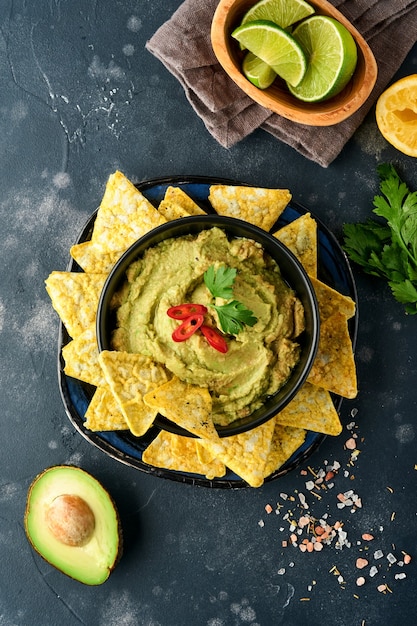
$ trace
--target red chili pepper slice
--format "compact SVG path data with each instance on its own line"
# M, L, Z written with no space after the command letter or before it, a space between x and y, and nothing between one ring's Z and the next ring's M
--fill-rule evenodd
M186 340L194 334L198 328L202 326L204 319L204 314L195 314L190 316L186 319L176 328L172 334L172 339L177 342L181 342Z
M201 327L201 331L208 342L213 348L222 353L226 353L228 350L228 346L226 341L224 337L216 330L209 326L203 325Z
M176 306L170 307L167 311L168 316L174 319L180 320L184 320L191 316L196 314L203 315L207 313L207 309L204 305L191 303L187 303Z

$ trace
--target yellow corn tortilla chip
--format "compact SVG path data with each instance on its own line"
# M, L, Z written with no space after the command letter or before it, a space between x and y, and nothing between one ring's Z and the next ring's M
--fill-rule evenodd
M327 390L307 382L303 386L291 402L281 411L275 416L277 424L285 425L294 428L299 428L334 436L339 435L342 431L342 426L337 412L332 401L330 394Z
M271 419L265 423L247 432L241 434L228 437L220 438L216 441L200 440L200 444L210 452L213 456L221 461L231 470L253 487L259 487L263 484L265 476L265 468L268 461L275 424L275 420Z
M53 307L58 314L69 334L71 338L75 338L79 336L93 324L95 323L98 303L101 291L107 276L106 274L89 274L73 272L67 272L53 271L46 280L45 283L47 292L51 299Z
M203 215L207 213L182 189L180 187L168 186L165 192L164 196L164 200L168 203L176 204L186 211L188 215Z
M199 439L194 439L197 443L196 447L197 449L197 454L201 462L205 464L206 463L210 463L216 458L215 453L211 450L207 449L202 445L201 444Z
M86 421L84 423L85 428L95 432L100 431L105 431L128 430L128 425L115 398L109 388L104 386L97 388L89 405L85 414Z
M171 447L173 454L176 458L179 464L183 466L187 463L188 469L187 471L204 474L206 478L211 479L224 476L226 472L226 467L221 461L214 459L203 461L199 454L200 445L198 439L189 437L173 435L171 439L172 443Z
M144 396L144 402L149 406L153 408L173 422L196 436L214 440L218 439L218 435L213 423L212 414L212 400L209 391L205 388L183 382L178 378L174 376L171 380L150 392Z
M205 463L201 462L197 454L196 444L197 440L193 438L181 437L166 431L162 430L143 452L142 459L144 462L150 465L175 471L182 471L205 475L210 480L216 477L223 477L226 471L225 465L218 461L214 461L210 463Z
M351 340L349 334L346 316L341 313L334 313L321 324L319 345L317 354L314 363L307 379L308 382L350 399L355 398L357 394L357 387L356 370Z
M172 221L181 218L186 217L190 217L191 214L179 205L174 203L163 200L158 206L158 210L164 218L168 221Z
M272 473L280 468L304 442L306 434L306 430L299 428L294 428L280 424L275 421L275 426L273 434L267 462L265 466L264 473L265 478L271 475Z
M127 248L127 244L121 251L108 251L103 246L95 244L91 240L73 245L70 249L70 255L86 273L104 273L109 274L116 262Z
M212 206L218 214L241 219L253 224L267 231L271 229L291 199L291 193L286 189L272 189L240 186L222 185L211 185L209 195L209 200Z
M114 351L102 351L99 355L98 360L103 372L105 379L111 390L121 410L132 433L136 436L143 436L152 425L158 411L144 403L143 397L150 391L166 382L167 376L163 367L155 362L149 357L139 354Z
M296 255L296 257L310 276L317 277L317 222L312 218L310 213L306 213L272 234Z
M149 231L161 224L166 223L166 220L132 183L121 173L117 171L108 178L102 201L98 210L91 239L93 243L103 246L106 250L111 252L124 250Z
M356 305L353 299L338 292L316 278L309 276L317 297L320 316L322 322L329 318L333 314L338 312L344 315L348 319L354 316L356 309Z
M98 360L98 350L96 337L95 326L92 326L75 339L74 339L62 348L62 353L65 363L64 371L66 375L98 387L104 384L105 380L100 366Z

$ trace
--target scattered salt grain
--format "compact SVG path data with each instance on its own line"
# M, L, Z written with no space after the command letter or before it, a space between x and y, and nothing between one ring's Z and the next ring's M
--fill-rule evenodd
M397 560L395 556L391 553L389 553L386 557L390 564L392 564L396 563Z
M259 520L258 523L258 524L262 529L264 526L265 525L263 520Z
M374 577L378 572L378 568L376 566L372 566L370 569L369 573L370 577Z
M374 552L374 559L377 560L383 557L383 553L382 550L378 550Z
M307 502L306 504L306 499L303 493L299 493L298 496L301 504L304 509L308 509L309 508Z
M277 573L280 575L284 575L286 571L285 568L280 568L282 569L279 569Z
M305 484L306 489L309 491L313 490L315 486L315 484L314 482L310 480L311 481L307 481Z
M400 572L402 573L395 574L395 579L398 580L404 579L406 578L406 574L404 572Z

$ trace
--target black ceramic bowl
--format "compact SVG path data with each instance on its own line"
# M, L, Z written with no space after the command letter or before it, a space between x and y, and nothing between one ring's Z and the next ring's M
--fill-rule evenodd
M110 305L113 296L121 287L125 279L126 270L131 263L144 254L147 249L167 239L193 234L218 226L231 238L245 237L261 244L263 248L279 265L283 277L291 288L293 288L303 305L305 313L305 329L299 339L301 354L299 361L285 385L275 394L266 398L262 407L256 410L250 415L235 421L230 425L216 427L221 437L235 435L249 430L264 423L285 407L294 397L305 381L314 361L319 341L319 317L317 303L314 291L306 272L293 254L276 238L259 228L241 220L215 215L205 215L182 218L172 221L155 228L137 241L123 254L112 270L103 288L98 307L97 320L97 338L99 351L111 349L111 338L115 325L114 313ZM192 435L158 414L154 424L158 427L180 435Z

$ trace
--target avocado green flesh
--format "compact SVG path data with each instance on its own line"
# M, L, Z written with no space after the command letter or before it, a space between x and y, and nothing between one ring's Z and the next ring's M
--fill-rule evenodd
M121 550L121 542L118 513L110 496L95 478L79 468L68 466L59 466L47 469L35 479L29 490L25 518L25 528L28 539L36 551L49 563L67 575L87 585L98 585L105 582L116 564ZM46 512L54 498L64 494L78 495L87 502L95 517L95 527L92 537L86 545L79 547L68 546L58 540L49 529L45 519Z

